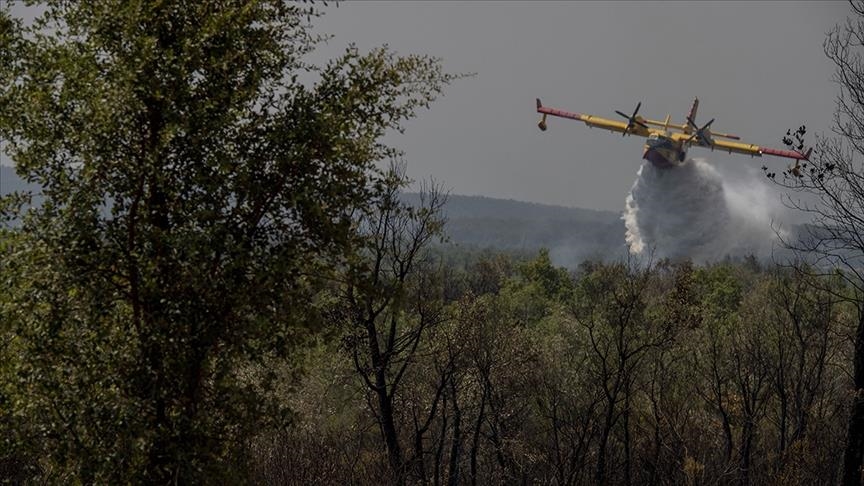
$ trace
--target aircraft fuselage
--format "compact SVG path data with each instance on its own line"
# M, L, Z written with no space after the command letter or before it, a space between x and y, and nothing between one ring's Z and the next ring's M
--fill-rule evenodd
M647 160L659 168L670 168L681 164L686 159L686 150L681 142L677 142L667 136L659 134L652 134L646 140L643 150L643 159Z

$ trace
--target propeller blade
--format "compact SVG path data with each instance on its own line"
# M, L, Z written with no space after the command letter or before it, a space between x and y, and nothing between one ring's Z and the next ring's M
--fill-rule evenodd
M712 119L704 125L700 131L703 131L709 127L715 120L716 119Z
M692 119L692 118L688 116L687 119L688 124L694 128L698 130L698 127Z
M622 136L626 136L635 125L639 125L647 129L648 128L646 124L636 119L636 115L637 115L642 103L639 101L632 115L627 115L621 111L615 110L617 114L628 120L628 124L627 125L622 133Z

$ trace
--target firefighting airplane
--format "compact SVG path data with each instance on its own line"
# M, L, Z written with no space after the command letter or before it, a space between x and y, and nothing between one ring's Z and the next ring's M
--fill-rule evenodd
M582 121L590 127L596 127L628 135L635 135L647 138L643 151L643 158L649 161L658 168L671 168L684 162L688 148L694 146L708 148L760 157L764 154L795 159L796 169L800 160L809 160L812 148L805 153L764 147L745 143L728 141L720 139L741 140L738 136L724 133L712 132L710 128L715 119L712 119L699 128L695 121L699 99L695 98L685 123L681 124L670 123L671 116L667 115L664 122L642 118L638 113L642 103L638 103L631 116L616 110L616 113L626 119L626 123L590 115L575 113L543 106L539 98L536 100L537 112L543 114L538 126L544 132L547 128L546 121L548 116L552 116Z

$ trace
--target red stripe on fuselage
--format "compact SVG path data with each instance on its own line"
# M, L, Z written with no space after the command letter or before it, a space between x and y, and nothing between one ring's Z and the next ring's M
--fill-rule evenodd
M784 157L790 158L798 160L806 160L806 157L802 154L798 152L785 150L760 147L759 149L762 154Z
M581 120L582 115L577 113L546 107L541 106L537 108L537 112L549 115L565 118L577 120Z

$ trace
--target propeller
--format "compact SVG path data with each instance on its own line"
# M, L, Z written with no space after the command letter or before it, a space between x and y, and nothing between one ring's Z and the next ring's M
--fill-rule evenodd
M715 120L716 119L712 119L700 128L696 125L692 118L688 116L687 121L690 126L695 129L694 134L686 141L690 142L698 136L700 139L705 141L712 145L713 145L713 141L711 140L710 136L706 136L706 131Z
M625 128L624 132L622 132L622 136L624 136L633 129L635 125L639 125L647 129L648 127L647 125L636 118L637 115L641 106L641 102L638 102L636 107L632 115L628 115L620 111L616 110L614 112L628 120L628 124Z

